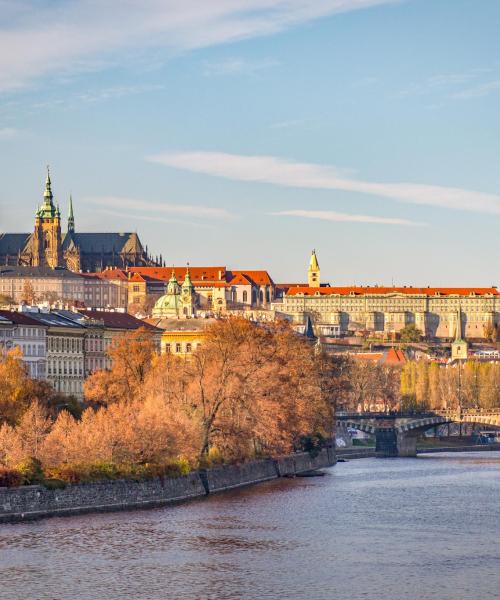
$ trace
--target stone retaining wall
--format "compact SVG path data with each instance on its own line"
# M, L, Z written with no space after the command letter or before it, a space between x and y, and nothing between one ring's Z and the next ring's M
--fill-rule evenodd
M286 476L292 476L303 472L333 465L335 461L335 452L329 448L322 451L316 458L300 453L274 460L255 461L240 465L230 465L217 468L193 472L186 476L175 478L157 478L141 481L133 481L123 480L73 485L69 485L62 489L49 490L42 486L26 486L18 488L0 488L0 522L12 522L49 516L58 516L88 512L124 510L159 506L226 490Z

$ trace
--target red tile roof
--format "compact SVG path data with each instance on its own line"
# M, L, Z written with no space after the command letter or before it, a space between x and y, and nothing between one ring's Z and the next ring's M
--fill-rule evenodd
M229 272L234 276L241 275L251 280L258 285L275 285L271 278L268 272L264 270L233 270Z
M322 287L318 288L310 287L291 287L287 293L288 296L301 295L307 296L324 295L338 295L342 296L353 295L385 295L398 294L428 296L426 297L443 295L447 296L452 295L466 296L473 295L483 295L488 294L496 296L500 295L496 287L484 288L433 288L429 287L425 288L419 287L389 287L367 286L365 287Z
M127 272L148 276L152 279L157 280L167 281L171 278L172 270L175 272L177 280L182 283L186 273L187 266L173 266L168 267L129 267ZM200 281L226 281L226 267L222 266L200 267L190 267L189 268L191 279L195 284Z
M383 351L370 352L354 353L350 356L356 360L363 360L373 362L380 365L385 365L392 366L405 364L407 361L405 354L402 350L391 347L387 350Z
M80 310L79 313L94 319L103 321L105 327L112 329L121 329L134 330L143 327L146 329L153 331L157 331L155 327L146 322L136 318L127 313L109 311L87 310Z

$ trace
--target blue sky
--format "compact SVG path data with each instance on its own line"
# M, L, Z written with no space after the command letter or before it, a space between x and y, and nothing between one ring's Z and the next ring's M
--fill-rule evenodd
M317 249L324 278L334 284L490 285L499 283L500 241L500 2L496 0L191 0L129 0L119 3L103 0L0 0L0 231L32 231L34 212L42 197L45 165L50 162L55 195L65 213L69 194L73 194L77 229L84 231L137 231L154 254L162 253L167 263L224 264L234 268L267 268L277 282L303 280L311 248Z

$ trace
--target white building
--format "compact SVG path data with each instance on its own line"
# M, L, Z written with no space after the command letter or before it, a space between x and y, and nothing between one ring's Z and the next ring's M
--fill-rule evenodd
M36 320L22 313L0 310L0 347L9 350L17 347L21 350L23 363L26 365L30 377L37 379L42 379L46 378L46 349L47 327Z

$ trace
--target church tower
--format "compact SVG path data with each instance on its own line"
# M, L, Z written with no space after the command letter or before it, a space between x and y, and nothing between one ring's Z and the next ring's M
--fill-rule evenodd
M187 267L185 277L181 289L181 295L183 315L187 317L191 317L195 316L196 312L196 296L194 286L192 283L190 275L189 267Z
M75 223L73 209L72 197L70 194L69 204L69 208L67 224L67 232L70 233L74 233L75 231Z
M459 308L457 312L457 319L456 334L454 342L452 342L451 347L451 357L452 361L459 360L467 360L468 356L468 344L462 337L462 318L461 309Z
M37 211L35 217L35 226L33 240L32 266L48 266L52 268L63 266L61 227L61 219L59 207L54 205L49 169L47 167L47 175L44 194L44 199L42 204Z
M315 250L313 250L311 256L308 271L308 283L309 287L314 287L312 288L320 287L320 269Z

